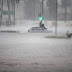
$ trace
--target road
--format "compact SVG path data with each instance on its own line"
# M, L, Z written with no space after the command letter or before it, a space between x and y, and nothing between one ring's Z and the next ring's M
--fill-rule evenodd
M70 39L47 39L43 37L49 35L47 34L32 34L26 33L22 34L16 33L0 33L0 72L72 72L72 38Z

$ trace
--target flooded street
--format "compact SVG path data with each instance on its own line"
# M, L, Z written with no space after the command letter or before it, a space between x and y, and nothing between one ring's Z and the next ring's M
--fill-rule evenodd
M72 39L50 39L42 38L46 35L48 34L42 34L44 35L40 34L18 34L4 33L0 33L0 72L72 72Z

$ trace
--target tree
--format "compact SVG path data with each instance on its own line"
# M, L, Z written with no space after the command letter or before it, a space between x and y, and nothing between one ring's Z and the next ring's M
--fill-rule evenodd
M61 0L61 4L62 2L61 7L65 9L64 17L65 23L67 19L67 7L70 7L70 1L72 0Z
M47 3L46 3L49 10L49 18L53 20L55 20L56 16L56 0L47 0Z
M14 24L12 25L15 25L15 0L11 0L12 11L14 11L14 23L13 21Z
M2 19L3 7L3 0L1 0L1 20L0 27L2 23Z
M27 20L31 20L35 19L35 0L26 0L24 1L25 3L25 17Z
M10 5L10 0L7 0L8 10L9 12L10 10L10 6L9 3ZM10 26L11 24L11 19L10 15L8 15L8 20Z
M72 0L69 1L71 1L70 4L70 20L72 20Z

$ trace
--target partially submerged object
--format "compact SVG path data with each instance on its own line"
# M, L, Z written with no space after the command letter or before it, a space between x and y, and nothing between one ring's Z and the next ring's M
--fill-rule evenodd
M66 34L68 38L71 38L72 34L71 32L70 34L68 30Z
M42 20L39 24L39 27L33 27L28 30L28 32L33 33L51 33L53 31L48 30L44 25L43 23L42 25Z
M33 27L29 29L28 32L33 33L50 33L53 32L47 29L48 28L37 27Z

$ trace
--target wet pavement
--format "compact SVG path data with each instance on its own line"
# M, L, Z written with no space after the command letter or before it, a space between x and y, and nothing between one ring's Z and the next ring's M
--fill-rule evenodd
M16 34L4 33L0 33L0 72L72 72L72 39L49 39L43 38L43 37L48 34L42 35L44 34Z

